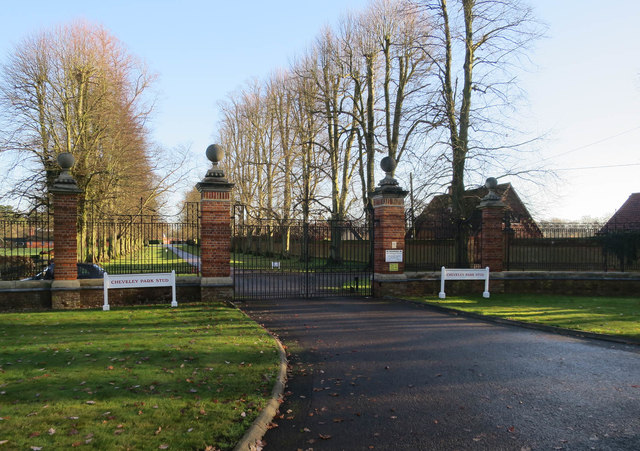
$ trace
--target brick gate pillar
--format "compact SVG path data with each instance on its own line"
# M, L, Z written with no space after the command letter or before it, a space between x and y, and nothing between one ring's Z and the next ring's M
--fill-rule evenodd
M204 179L195 186L201 194L201 240L200 244L201 256L201 300L207 302L218 300L229 300L233 298L233 282L230 269L231 229L231 191L234 185L226 180L223 170L217 166L224 154L222 147L214 144L209 146L206 151L207 158L212 162L212 168L208 170Z
M502 224L506 207L499 196L494 191L498 183L496 179L492 177L487 179L485 185L489 191L487 195L482 199L478 207L482 213L481 250L482 257L481 262L482 268L489 267L491 272L502 272L504 267L503 265L504 257L504 240Z
M69 171L74 162L73 156L66 152L60 154L56 160L63 170L50 189L53 199L54 231L54 280L51 285L52 309L71 309L80 307L80 284L77 278L77 208L78 196L81 192Z
M407 279L404 274L405 250L405 222L404 199L408 192L403 190L391 175L395 169L397 163L390 157L384 157L380 164L386 175L372 194L372 202L374 222L374 296L383 296L401 292L401 288L395 287L393 282L403 282Z

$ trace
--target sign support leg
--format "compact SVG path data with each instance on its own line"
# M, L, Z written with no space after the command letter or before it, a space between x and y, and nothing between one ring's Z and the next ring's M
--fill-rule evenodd
M109 311L110 307L108 301L108 286L109 282L108 277L109 277L107 272L104 273L103 290L104 303L103 306L103 311Z
M175 270L172 270L171 276L172 282L172 298L171 307L177 307L178 305L176 298L176 281Z

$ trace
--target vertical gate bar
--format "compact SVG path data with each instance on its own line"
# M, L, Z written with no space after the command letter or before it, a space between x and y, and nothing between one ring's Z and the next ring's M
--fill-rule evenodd
M304 293L306 298L309 298L309 263L311 258L309 238L309 224L306 220L303 225L303 238L302 243L304 250L304 265L305 269L304 274Z

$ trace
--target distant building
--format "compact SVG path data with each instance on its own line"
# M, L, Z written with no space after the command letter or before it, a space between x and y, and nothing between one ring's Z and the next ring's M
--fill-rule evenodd
M416 239L442 239L453 238L453 227L455 223L452 212L451 194L443 194L434 197L424 210L416 219L413 232ZM502 183L496 187L495 192L506 206L504 228L508 227L517 232L518 237L528 237L533 238L542 237L542 233L531 216L528 210L510 183ZM472 235L478 232L481 227L481 211L477 208L483 197L487 195L489 190L485 187L465 191L463 205L468 214L468 221Z
M632 193L622 206L621 206L609 220L602 229L603 232L620 231L640 231L640 193Z

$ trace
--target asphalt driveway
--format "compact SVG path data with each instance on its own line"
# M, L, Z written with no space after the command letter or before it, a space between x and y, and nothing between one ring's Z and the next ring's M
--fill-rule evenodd
M267 450L368 450L456 450L461 449L514 450L560 449L640 450L640 347L612 344L596 340L578 339L439 313L407 303L357 298L255 300L240 305L249 315L275 333L288 348L291 369L284 403L264 439Z

